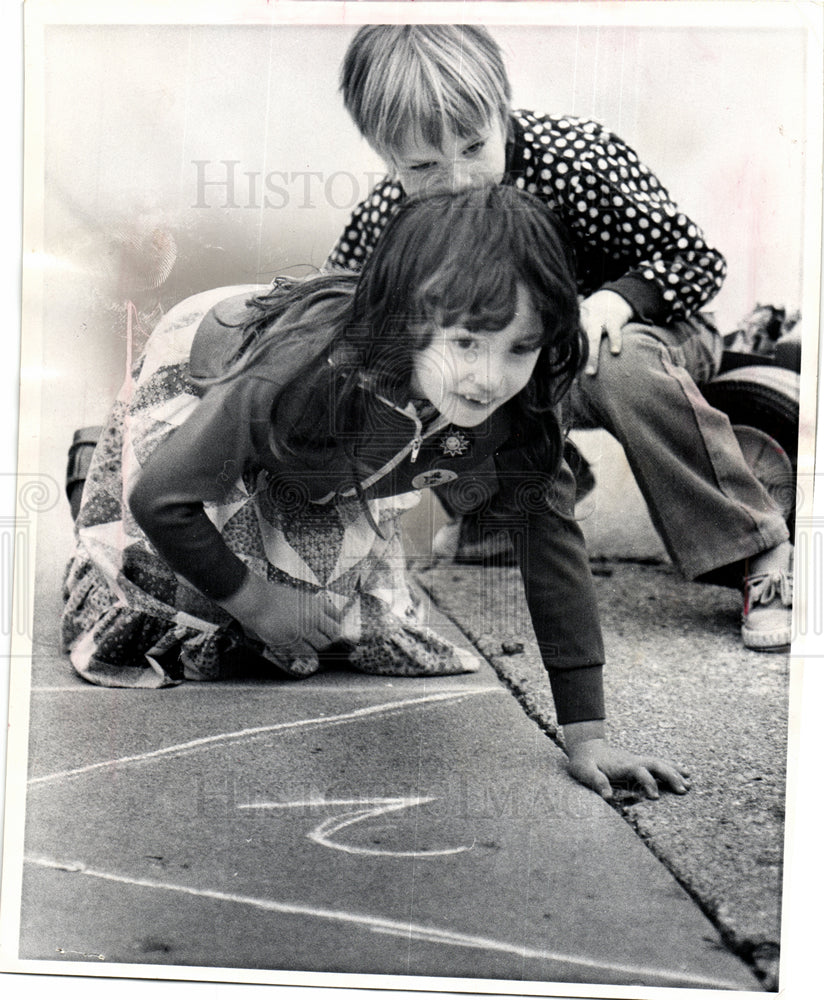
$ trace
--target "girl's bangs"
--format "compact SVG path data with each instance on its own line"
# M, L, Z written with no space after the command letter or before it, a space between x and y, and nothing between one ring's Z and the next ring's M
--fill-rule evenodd
M425 324L444 328L459 327L471 332L494 332L505 328L515 319L517 305L517 288L519 283L524 284L536 310L543 321L545 312L541 299L526 282L521 281L513 268L499 265L485 266L483 260L473 266L467 262L448 262L433 272L431 276L419 286L411 311ZM542 322L543 342L549 341L546 322Z

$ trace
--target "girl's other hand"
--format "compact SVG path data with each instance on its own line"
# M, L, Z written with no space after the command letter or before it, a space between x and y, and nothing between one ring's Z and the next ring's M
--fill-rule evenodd
M628 302L617 293L603 288L584 299L580 305L580 323L589 343L589 356L585 373L592 376L597 374L601 341L604 335L608 337L610 350L613 355L618 355L622 348L622 328L632 319L633 311Z
M238 592L217 603L237 620L246 629L272 649L288 649L299 653L306 652L308 646L313 650L322 650L340 637L340 614L330 599L325 595L300 591L290 586L268 582L250 571Z
M564 733L568 756L570 773L580 782L607 799L612 796L612 782L631 787L651 799L659 798L658 781L677 794L684 794L690 789L689 772L681 766L653 756L639 756L609 744L602 734L604 724L584 722L565 726Z

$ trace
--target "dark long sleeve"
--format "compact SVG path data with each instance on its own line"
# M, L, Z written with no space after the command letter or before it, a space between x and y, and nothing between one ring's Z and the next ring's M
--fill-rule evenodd
M565 462L555 483L548 484L547 477L513 469L504 453L496 462L506 506L515 512L509 526L518 560L531 619L543 661L548 672L559 722L563 724L605 718L602 673L604 650L594 586L583 536L577 523L571 515L563 512L572 509L575 488L573 475ZM548 488L553 493L552 509L548 510L543 500Z
M230 596L240 587L247 573L245 565L228 547L205 511L205 503L227 503L247 460L254 456L259 446L257 439L266 429L267 402L271 397L271 385L260 379L247 378L216 386L208 391L190 418L153 452L146 463L129 499L129 506L138 524L166 562L204 594L217 600Z

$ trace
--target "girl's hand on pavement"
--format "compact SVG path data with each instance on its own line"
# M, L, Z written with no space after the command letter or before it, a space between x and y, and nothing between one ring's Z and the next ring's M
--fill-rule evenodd
M612 782L630 786L648 798L655 799L659 798L658 781L677 794L684 794L690 789L689 772L680 766L654 756L639 756L611 745L604 739L589 739L573 745L568 751L570 773L581 783L591 788L607 800L612 796Z
M589 356L585 371L587 375L593 376L597 374L601 341L604 335L608 337L610 350L613 355L618 355L622 348L622 328L632 319L633 311L628 302L617 293L603 288L584 299L580 305L580 323L589 343Z

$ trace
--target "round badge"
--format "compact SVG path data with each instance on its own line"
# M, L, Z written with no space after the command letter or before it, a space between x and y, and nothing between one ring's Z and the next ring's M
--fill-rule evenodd
M413 478L412 483L413 488L418 489L429 488L439 486L451 482L457 478L458 474L453 470L441 469L432 469L418 475Z

